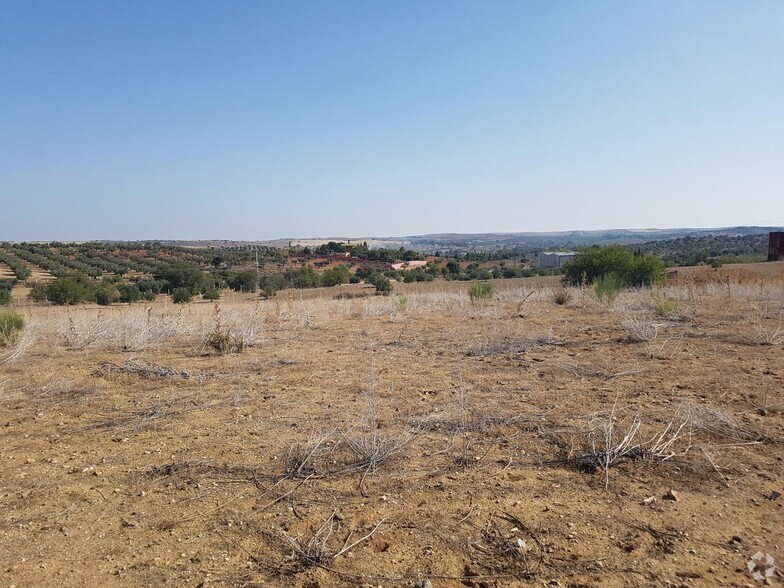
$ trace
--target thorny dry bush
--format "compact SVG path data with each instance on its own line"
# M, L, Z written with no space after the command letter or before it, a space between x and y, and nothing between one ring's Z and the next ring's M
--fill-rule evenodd
M575 423L566 422L543 428L541 435L559 449L559 457L550 463L561 464L590 474L598 470L603 473L605 488L609 487L609 471L623 462L644 460L647 464L673 460L683 460L696 448L726 484L726 479L712 456L721 449L714 444L717 440L722 442L721 450L736 446L765 443L775 441L759 428L717 408L691 402L682 402L669 417L657 417L652 414L631 413L618 407L616 403L609 412L590 414L578 418Z
M655 320L651 315L643 311L635 314L629 313L625 314L621 324L626 331L628 336L632 341L641 342L649 342L656 339L660 329L665 325Z
M652 357L666 358L665 349L670 348L669 343L673 341L673 337L667 337L662 341L659 336L670 324L666 321L661 320L661 318L646 310L640 310L636 312L626 312L622 315L621 326L625 331L627 339L631 342L644 343L648 343L648 355ZM675 352L671 350L670 356ZM679 340L677 336L674 340Z
M113 309L109 311L77 310L66 308L66 316L57 320L54 325L58 339L66 348L74 350L90 348L103 348L124 351L142 351L164 343L176 337L186 336L194 332L196 326L185 319L182 308L175 313L165 312L155 312L151 306L146 308Z
M461 379L454 402L442 408L438 408L425 419L417 422L418 426L447 436L447 448L432 452L432 456L447 455L452 463L464 469L479 462L491 449L495 445L506 445L510 439L518 436L521 431L528 432L534 431L544 419L544 414L509 414L497 406L484 402L479 406L465 386Z
M417 431L408 430L396 434L384 433L379 429L378 397L373 384L366 396L367 409L365 417L361 421L351 424L341 435L341 443L350 456L347 462L347 467L363 471L363 479L367 474L374 475L378 467L400 453L415 440Z
M135 352L153 349L178 341L189 343L195 348L204 347L209 336L215 329L214 317L210 317L205 304L187 310L183 307L158 309L151 306L145 308L133 307L128 308L116 307L104 310L66 308L63 316L41 323L42 335L50 336L70 350L89 349L103 349L130 352ZM238 341L244 346L258 345L262 340L262 319L257 306L235 310L221 311L221 328L231 332L233 340Z
M291 574L313 566L328 568L333 562L359 545L367 541L379 530L386 520L385 518L378 521L368 533L353 541L354 534L352 530L343 530L345 518L338 510L333 510L329 516L315 529L306 534L295 536L284 530L279 531L286 554L281 570ZM276 538L274 533L271 538Z
M251 347L259 344L262 340L259 324L259 316L258 307L242 311L222 311L220 303L216 301L213 306L211 331L203 339L203 349L210 352L216 352L220 354L229 353L242 353L246 347Z
M37 339L35 328L29 322L18 337L11 343L4 347L0 347L0 367L7 365L21 358L33 345Z
M289 446L284 463L284 477L299 478L315 476L319 478L361 472L360 491L367 476L374 476L381 466L401 455L405 449L415 441L422 428L422 423L404 427L401 431L393 432L381 428L379 418L378 396L374 384L371 380L371 387L365 394L366 411L362 418L345 426L312 433L306 444L294 443Z
M453 405L435 411L396 432L382 430L379 424L378 398L373 383L365 397L367 414L344 428L335 428L312 435L305 444L292 444L284 461L284 478L321 478L361 471L360 490L365 477L374 475L380 467L403 453L423 431L442 433L447 436L447 448L431 454L448 454L455 464L466 467L480 457L476 448L488 442L495 443L499 428L508 427L546 439L559 450L554 459L542 459L539 463L560 464L589 473L597 471L603 472L605 488L610 485L610 469L631 460L654 463L685 459L689 453L706 460L726 484L726 478L716 463L716 455L728 446L764 443L774 441L758 427L717 408L691 402L682 402L669 417L635 413L614 406L609 413L597 413L574 418L549 412L536 415L502 415L497 411L474 405L462 386ZM178 400L157 403L133 413L108 417L98 425L104 428L138 431L191 407ZM51 378L36 387L33 397L75 400L96 393L95 388L85 388L65 379ZM722 448L715 445L716 441L722 441Z
M766 306L765 307L753 309L751 315L751 322L752 330L748 338L751 343L761 345L779 345L784 343L784 308L776 311Z

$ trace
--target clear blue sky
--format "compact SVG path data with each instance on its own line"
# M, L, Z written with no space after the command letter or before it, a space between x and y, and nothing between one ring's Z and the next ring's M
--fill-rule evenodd
M533 1L253 1L0 0L0 240L199 238L255 239L318 236L384 236L443 232L482 232L784 223L784 4L781 0Z

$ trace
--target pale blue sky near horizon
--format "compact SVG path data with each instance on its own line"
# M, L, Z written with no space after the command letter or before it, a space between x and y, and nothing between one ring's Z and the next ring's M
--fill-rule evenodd
M467 1L238 1L0 0L0 240L179 239L268 239L284 237L395 236L445 232L502 232L618 228L705 227L784 223L784 1Z

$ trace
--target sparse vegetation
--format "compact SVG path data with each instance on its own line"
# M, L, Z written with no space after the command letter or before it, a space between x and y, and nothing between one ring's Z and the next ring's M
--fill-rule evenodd
M129 305L48 307L27 302L24 328L0 353L0 403L9 415L0 430L0 444L14 457L1 461L0 474L15 481L19 492L8 493L6 537L11 547L0 558L17 583L40 584L55 565L76 570L75 559L94 557L94 574L135 586L177 576L177 582L197 585L204 577L191 561L211 552L210 572L246 584L301 584L315 577L324 586L365 582L415 585L426 577L459 583L548 583L554 576L582 586L616 580L616 570L645 564L647 582L682 584L675 556L694 569L711 565L729 578L736 564L724 566L728 529L742 528L751 538L773 527L758 515L776 507L779 494L769 466L781 457L782 398L777 384L784 346L758 344L760 328L773 335L782 315L781 283L695 283L619 291L610 309L597 304L590 288L572 288L561 306L557 280L492 283L492 294L472 306L467 284L457 281L397 283L393 297L372 296L373 287L289 293L266 300L239 291L215 303L172 306L167 299L141 305L139 295L167 291L170 284L139 275L136 281L108 282ZM97 544L62 543L62 534L92 527L115 530ZM143 549L153 541L184 556L182 568L166 566ZM47 567L21 566L13 553L36 554ZM115 562L136 557L144 566L119 568ZM369 367L381 382L364 385ZM362 271L365 282L387 275ZM697 307L699 321L681 318ZM216 255L214 267L225 270L226 260ZM37 551L26 524L35 524Z

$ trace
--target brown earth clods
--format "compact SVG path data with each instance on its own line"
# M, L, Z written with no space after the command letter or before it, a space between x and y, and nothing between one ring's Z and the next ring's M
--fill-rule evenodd
M30 307L23 309L31 342L26 352L0 366L0 579L3 586L264 586L724 586L757 586L746 565L757 551L784 563L784 404L784 287L780 284L695 284L621 294L611 305L597 301L591 291L569 289L565 305L554 303L555 289L522 280L497 287L493 299L470 304L467 285L425 285L391 297L300 299L296 293L267 301L246 299L204 304L69 309ZM241 340L241 353L219 353L215 334ZM781 586L783 574L776 568L766 581Z

